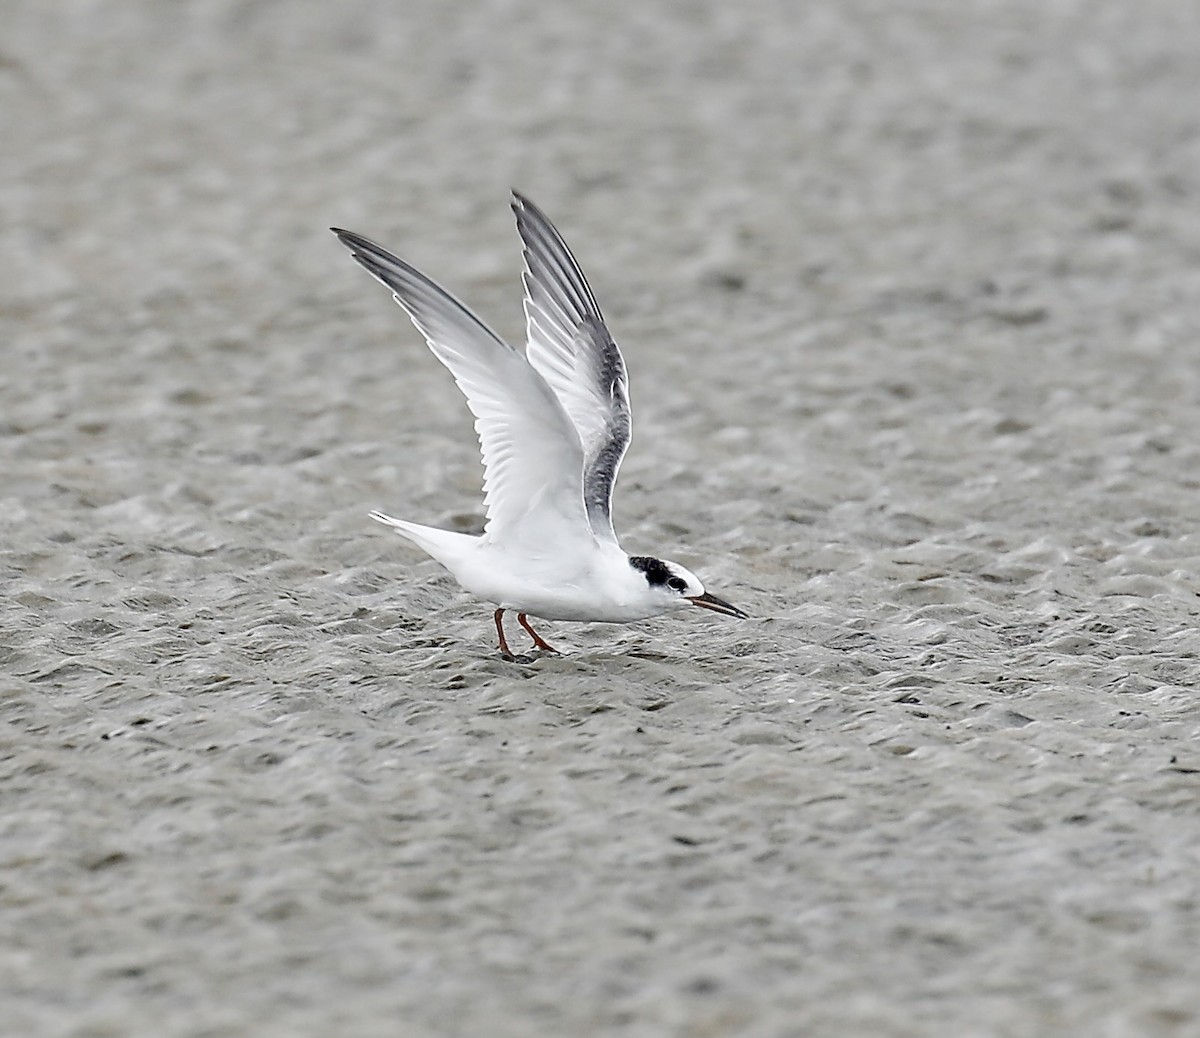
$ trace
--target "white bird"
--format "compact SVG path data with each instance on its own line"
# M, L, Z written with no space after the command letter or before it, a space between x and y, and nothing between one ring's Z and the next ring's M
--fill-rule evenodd
M627 555L618 544L611 518L612 487L632 436L626 365L576 260L546 215L515 191L512 206L524 247L524 305L528 340L524 355L508 345L457 299L416 269L359 234L332 228L356 261L390 290L464 394L474 417L483 459L486 524L480 536L442 530L372 512L371 517L395 529L444 566L464 589L497 605L494 616L501 656L513 660L501 621L505 610L513 610L539 650L557 652L531 628L528 615L548 620L630 622L693 605L743 619L746 613L706 591L698 577L677 563L652 557Z

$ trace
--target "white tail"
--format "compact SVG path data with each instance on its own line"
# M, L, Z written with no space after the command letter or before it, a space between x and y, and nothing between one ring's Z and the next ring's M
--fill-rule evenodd
M433 558L454 571L454 563L461 559L473 550L478 540L475 536L442 530L398 519L376 511L369 512L371 518L394 529L399 533L414 543Z

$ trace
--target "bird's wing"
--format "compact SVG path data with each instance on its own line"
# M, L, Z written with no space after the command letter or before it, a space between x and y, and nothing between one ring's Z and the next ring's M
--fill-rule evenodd
M339 240L350 249L354 259L389 289L424 337L434 355L449 369L475 416L485 471L484 484L487 518L485 537L531 542L588 534L582 492L583 454L577 433L554 393L526 358L504 342L465 306L419 271L364 237L334 227Z
M552 389L577 430L583 453L583 498L590 524L596 536L616 541L611 514L612 494L618 471L631 439L631 416L626 368L620 351L606 327L600 309L575 258L549 219L531 202L514 191L513 208L524 247L525 270L524 275L528 360Z

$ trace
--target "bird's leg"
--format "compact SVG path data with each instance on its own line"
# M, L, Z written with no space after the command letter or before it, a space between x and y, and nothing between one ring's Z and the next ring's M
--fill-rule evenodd
M494 616L499 642L500 653L503 659L510 662L529 664L534 662L534 658L526 655L516 655L512 653L506 639L502 622L502 616L506 610L502 608L497 608Z
M502 656L507 660L511 660L515 659L509 648L502 623L502 617L505 611L502 607L495 610L494 619L499 641L499 648Z
M534 642L536 648L540 650L550 652L556 654L560 652L539 636L529 623L525 613L518 613L518 620L521 625L530 635Z

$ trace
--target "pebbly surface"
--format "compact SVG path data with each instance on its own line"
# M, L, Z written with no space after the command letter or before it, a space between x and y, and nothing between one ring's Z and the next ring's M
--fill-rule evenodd
M1193 1035L1200 1031L1200 535L1200 8L1174 2L685 3L377 2L17 3L0 38L0 528L4 590L0 643L0 1031L16 1036L870 1036ZM332 223L373 236L454 289L504 334L520 337L519 252L506 204L515 185L549 211L581 260L630 365L636 428L616 507L626 548L680 559L756 618L677 617L628 627L546 624L570 655L516 667L494 656L489 611L365 512L473 529L481 516L478 458L462 398L402 315L325 230Z

